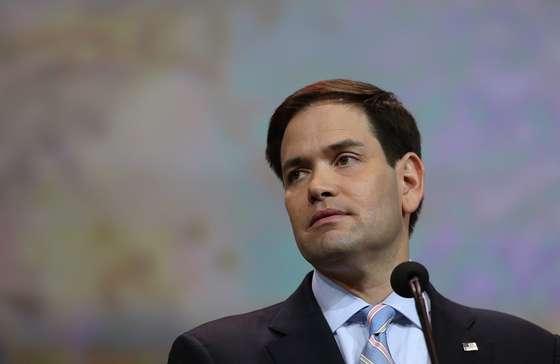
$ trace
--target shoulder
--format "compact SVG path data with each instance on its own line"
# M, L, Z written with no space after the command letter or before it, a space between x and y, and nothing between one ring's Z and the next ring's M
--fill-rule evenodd
M273 305L253 311L241 314L224 317L216 320L211 321L196 327L191 330L184 333L183 335L191 335L203 340L208 340L212 338L216 340L239 337L239 333L250 334L257 333L268 328L269 323L281 307L283 303L278 303Z
M503 336L518 335L526 333L539 337L552 336L550 332L539 326L525 319L506 313L498 311L486 309L470 307L452 301L443 296L432 287L430 287L430 295L438 315L441 315L442 321L449 323L450 321L466 328L477 328L477 331L485 332L486 331L495 333Z
M226 363L232 358L246 358L247 362L252 361L247 358L261 356L265 346L275 335L268 328L271 321L283 304L279 303L274 305L250 312L242 314L229 316L208 322L181 334L173 343L169 356L168 364L175 364L191 362L202 363Z
M483 345L487 348L491 348L498 362L547 362L560 363L560 340L558 336L529 321L510 314L492 310L469 307L451 301L437 293L432 286L430 295L434 304L432 314L434 331L438 336L440 342L459 348L462 342L476 342Z
M537 325L527 320L507 313L484 309L475 308L471 308L471 311L476 319L477 324L481 330L490 331L494 332L498 336L505 337L512 336L518 338L526 335L536 338L542 338L553 337L552 333Z
M513 356L536 362L543 363L547 362L560 363L560 337L533 323L522 318L505 313L491 310L473 308L472 311L476 319L476 324L472 331L483 337L495 347L497 357L504 358Z
M260 363L269 361L266 347L272 342L285 334L285 331L307 325L316 325L321 326L322 322L317 318L317 314L320 310L313 296L311 285L312 273L309 273L293 294L282 302L251 312L226 317L206 323L182 334L173 343L169 357L169 364L193 363L192 362L208 364L213 363Z

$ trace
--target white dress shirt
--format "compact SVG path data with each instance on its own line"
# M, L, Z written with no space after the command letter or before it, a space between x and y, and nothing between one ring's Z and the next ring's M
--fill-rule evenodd
M338 285L320 273L315 269L312 281L312 291L332 331L346 364L359 363L359 357L367 341L369 334L367 323L361 322L354 315L369 304ZM396 310L397 314L387 329L387 345L395 364L421 364L430 362L418 315L415 307L414 298L404 298L393 292L382 301ZM424 294L428 308L430 313L430 304L429 297Z

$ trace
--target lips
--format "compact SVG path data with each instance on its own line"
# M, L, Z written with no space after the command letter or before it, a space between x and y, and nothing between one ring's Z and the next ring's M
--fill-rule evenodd
M313 215L308 226L311 227L318 221L324 218L337 215L349 215L343 211L335 209L333 209L327 208L329 209L324 209L317 212Z

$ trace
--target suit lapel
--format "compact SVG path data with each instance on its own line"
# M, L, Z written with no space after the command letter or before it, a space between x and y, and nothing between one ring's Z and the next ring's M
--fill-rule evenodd
M319 307L312 292L311 285L312 273L309 273L296 291L286 300L269 326L270 330L278 334L278 339L268 344L267 348L275 363L280 364L316 363L329 364L345 364L330 328Z
M441 295L430 285L427 290L431 301L431 321L436 348L440 363L473 364L488 364L494 362L494 345L476 334L476 319L469 308L450 301ZM469 346L466 351L463 344ZM477 350L473 350L475 345Z
M278 338L266 346L268 351L275 364L309 364L313 363L330 364L345 364L330 328L319 307L312 292L311 285L312 273L309 273L298 288L283 304L269 325L269 329L275 333ZM436 349L441 363L467 364L489 364L494 363L494 345L476 333L477 322L472 312L469 308L450 301L440 294L430 285L427 290L431 303L431 320ZM477 350L466 351L462 344L476 343Z

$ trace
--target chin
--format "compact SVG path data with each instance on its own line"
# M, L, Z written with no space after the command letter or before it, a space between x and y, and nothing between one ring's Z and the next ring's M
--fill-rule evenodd
M340 234L329 234L329 236L324 236L317 241L309 242L302 244L298 244L299 249L304 258L314 266L320 265L321 263L337 261L348 258L360 252L360 244L354 240L350 240L346 234L344 236Z

